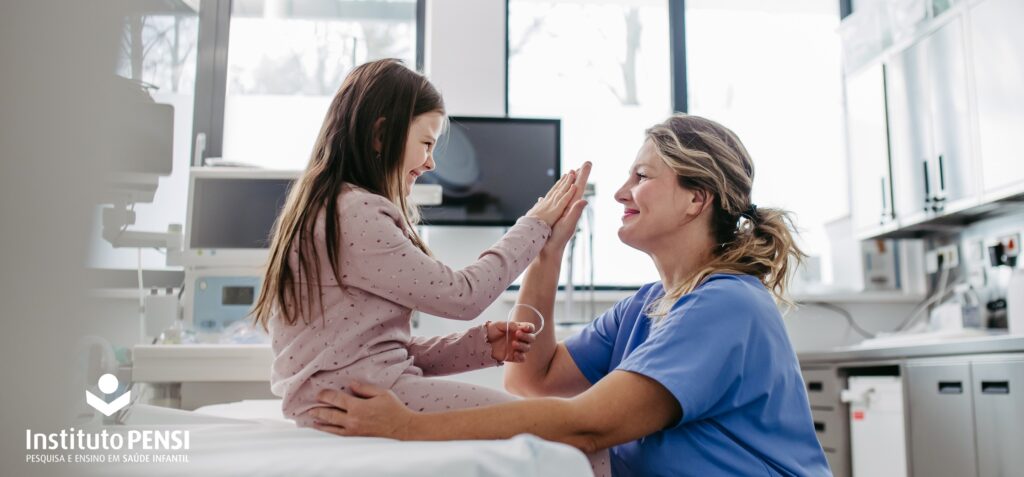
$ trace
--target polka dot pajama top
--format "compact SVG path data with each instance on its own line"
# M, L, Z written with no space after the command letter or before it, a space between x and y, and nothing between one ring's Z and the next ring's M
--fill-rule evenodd
M513 399L505 393L478 386L426 377L458 373L497 365L486 339L485 324L444 337L411 337L411 314L413 309L441 317L460 320L472 320L494 301L537 255L550 233L550 227L541 220L523 216L494 246L482 253L476 262L461 270L454 270L416 248L403 226L401 210L385 198L347 183L338 197L340 285L332 274L325 245L323 211L314 226L314 242L319 258L322 308L314 301L308 325L301 318L292 326L272 315L269 324L274 355L271 382L272 393L283 398L283 413L301 426L313 425L306 411L320 406L314 397L322 389L345 389L353 379L392 389L411 409L429 411L473 407ZM298 254L292 251L289 258L292 270L299 270ZM299 298L304 301L305 283L300 281Z

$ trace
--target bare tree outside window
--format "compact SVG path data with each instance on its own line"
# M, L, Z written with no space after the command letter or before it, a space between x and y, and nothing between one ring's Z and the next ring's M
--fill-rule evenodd
M325 0L300 2L243 0L233 4L229 43L227 87L222 155L226 159L264 167L297 169L304 167L330 101L351 69L364 62L385 57L399 58L414 67L416 33L415 0L389 1L371 0L338 2Z
M590 205L595 208L594 249L596 259L594 279L598 285L635 285L655 280L657 276L640 254L617 241L618 221L611 212L620 208L613 196L641 144L643 130L672 112L667 0L616 0L596 2L569 2L526 0L509 0L509 113L514 116L557 117L562 119L562 169L576 167L588 159L596 164L591 179L598 193ZM585 268L582 263L576 263L577 270Z

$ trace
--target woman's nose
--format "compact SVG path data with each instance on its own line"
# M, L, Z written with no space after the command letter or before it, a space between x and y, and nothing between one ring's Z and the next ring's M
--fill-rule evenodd
M629 190L628 188L628 184L624 184L620 189L618 189L614 195L614 197L617 202L625 204L629 202L630 198Z
M426 162L425 165L429 171L435 170L436 164L433 158L433 153L429 154Z

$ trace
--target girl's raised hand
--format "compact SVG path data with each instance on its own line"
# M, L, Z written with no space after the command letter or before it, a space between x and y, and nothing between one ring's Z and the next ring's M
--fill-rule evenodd
M561 218L570 202L576 195L576 171L570 171L559 179L544 197L538 198L538 202L525 215L539 219L552 226Z

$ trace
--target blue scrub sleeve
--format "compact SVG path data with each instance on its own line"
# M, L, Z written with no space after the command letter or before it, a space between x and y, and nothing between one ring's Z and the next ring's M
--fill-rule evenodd
M621 301L594 320L578 333L566 339L564 343L571 356L582 373L590 383L594 384L610 372L612 358L616 339L621 323L623 311L632 298Z
M751 325L751 316L742 312L742 306L735 306L738 297L717 288L715 283L710 283L685 296L661 322L653 325L650 337L623 361L616 369L638 373L659 382L678 400L683 412L679 425L715 415L716 408L726 409L735 408L743 378L745 358Z

